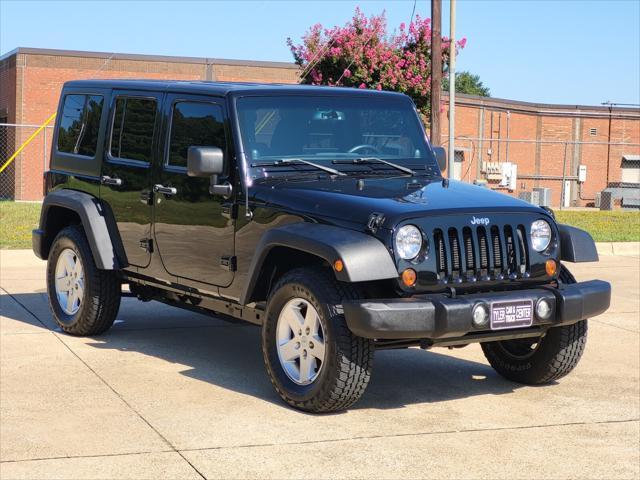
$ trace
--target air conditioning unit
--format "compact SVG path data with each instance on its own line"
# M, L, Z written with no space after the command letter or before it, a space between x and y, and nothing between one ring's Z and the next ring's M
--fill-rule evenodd
M540 197L539 192L535 191L524 191L519 193L518 197L522 200L526 201L534 205L539 206L540 206Z
M552 192L551 188L541 187L534 187L533 190L534 192L538 192L539 196L539 206L543 206L548 207L552 206Z

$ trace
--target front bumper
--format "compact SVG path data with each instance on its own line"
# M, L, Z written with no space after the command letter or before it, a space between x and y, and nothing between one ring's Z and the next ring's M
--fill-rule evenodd
M534 306L540 298L547 299L554 309L549 319L541 319L534 313L532 326L528 329L545 328L571 324L597 315L607 310L610 304L611 287L608 282L594 280L572 284L564 284L559 288L548 287L524 290L460 295L454 298L443 295L419 295L408 298L357 300L344 302L344 312L346 321L351 331L358 336L374 339L441 339L462 337L466 335L487 332L488 327L480 328L475 327L472 322L472 312L475 305L479 303L489 304L497 301L532 300ZM495 331L496 336L505 333Z

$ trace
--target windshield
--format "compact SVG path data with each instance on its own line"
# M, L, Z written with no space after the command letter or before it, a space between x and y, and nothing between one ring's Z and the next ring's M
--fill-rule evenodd
M379 161L351 162L344 160L377 158L403 166L433 173L438 172L436 164L412 104L405 98L362 96L290 96L241 97L237 102L237 107L243 147L253 178L267 176L265 172L274 173L309 171L310 167L301 162L275 163L279 160L298 158L334 168L343 172L398 173L397 168ZM269 168L277 166L284 168Z

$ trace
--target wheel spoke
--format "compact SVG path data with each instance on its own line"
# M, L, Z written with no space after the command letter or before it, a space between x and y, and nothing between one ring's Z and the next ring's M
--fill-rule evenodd
M280 345L280 351L282 356L285 361L291 361L295 359L300 355L299 344L295 339L292 339L287 342ZM297 344L298 348L295 348Z
M67 254L64 256L65 268L68 276L74 273L77 263L71 254Z
M75 299L76 299L75 294L75 290L71 289L67 296L66 303L66 310L71 313L74 309Z
M77 282L78 287L77 290L76 294L77 298L81 301L83 296L84 288L84 280L79 278Z
M318 315L315 309L310 306L307 309L304 321L305 327L309 327L311 335L317 335L319 326L319 320Z
M68 291L69 288L67 283L68 279L68 277L64 276L60 278L56 278L55 283L56 290L60 293Z
M308 350L309 353L321 361L324 361L325 349L325 344L323 339L316 335L314 336L312 341L314 346Z
M287 308L282 314L285 320L288 324L291 330L296 334L303 324L304 320L298 308L294 307L290 308Z
M313 356L309 355L300 355L300 382L306 383L314 376L315 372L315 360Z

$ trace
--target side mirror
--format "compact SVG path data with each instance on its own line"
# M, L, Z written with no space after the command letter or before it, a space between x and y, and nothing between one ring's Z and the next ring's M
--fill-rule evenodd
M434 153L440 170L442 172L446 169L447 165L447 157L446 150L442 147L441 147L436 146L432 147Z
M187 159L187 175L193 177L210 177L209 193L213 195L220 195L226 198L230 197L232 193L232 187L229 182L225 182L221 185L218 185L218 176L224 172L224 155L222 150L217 147L208 147L192 146L188 148Z
M214 147L208 147L192 146L188 148L187 159L187 172L188 176L197 177L203 177L216 176L222 174L224 170L224 157L223 152L220 148Z

